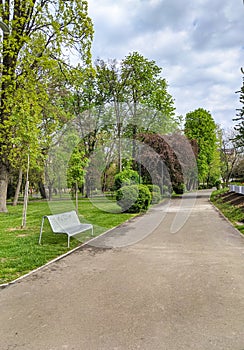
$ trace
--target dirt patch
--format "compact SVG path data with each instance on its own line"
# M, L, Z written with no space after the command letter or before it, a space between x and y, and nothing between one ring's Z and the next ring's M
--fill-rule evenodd
M20 231L21 229L21 227L11 227L13 228L8 228L7 231L12 232L16 231Z

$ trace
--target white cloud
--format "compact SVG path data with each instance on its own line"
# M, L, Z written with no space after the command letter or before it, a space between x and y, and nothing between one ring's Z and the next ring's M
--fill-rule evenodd
M244 66L243 55L244 41L243 37L244 27L244 7L242 1L216 0L196 0L190 2L186 0L122 0L118 1L106 0L88 0L89 12L95 26L95 37L93 45L93 54L94 60L98 57L105 59L112 58L122 59L131 52L138 51L149 59L155 60L158 65L163 68L162 73L169 85L169 91L175 100L176 112L183 115L197 108L201 107L210 111L217 122L230 127L238 106L238 95L234 92L239 89L242 83L242 76L239 67Z

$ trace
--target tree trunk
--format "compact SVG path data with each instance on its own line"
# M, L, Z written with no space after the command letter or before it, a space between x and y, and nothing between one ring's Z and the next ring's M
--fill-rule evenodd
M27 179L25 187L24 200L23 210L22 219L22 223L21 228L26 228L26 221L27 213L28 197L29 186L29 182Z
M135 100L133 103L133 118L132 135L132 158L134 166L133 169L137 171L136 166L136 161L135 161L137 149L137 145L136 138L138 125L137 124L137 103Z
M0 159L0 212L7 212L7 202L6 204L7 196L7 190L8 184L9 172L7 167Z
M30 157L28 153L27 169L26 176L26 181L24 197L23 215L22 216L22 224L21 228L25 228L26 226L27 208L28 202L29 184L29 175Z
M47 197L45 187L42 181L39 181L38 184L39 189L42 199L47 199Z
M77 216L78 214L78 185L76 180L75 187L75 196L76 210Z
M49 184L48 187L48 200L51 201L52 199L52 184Z
M12 205L12 206L16 206L18 201L20 190L21 185L22 181L22 174L23 176L22 168L20 168L19 173L18 181L15 193L14 199Z

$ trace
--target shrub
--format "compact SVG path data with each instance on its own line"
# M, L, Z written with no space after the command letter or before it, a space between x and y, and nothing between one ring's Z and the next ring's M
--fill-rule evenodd
M124 186L127 186L140 183L139 182L139 175L136 171L129 169L125 169L127 170L124 170L115 175L115 190L117 190Z
M152 198L151 200L151 204L156 204L160 202L162 197L160 196L162 195L157 192L152 192L151 196Z
M117 191L116 198L118 204L121 208L123 212L124 211L131 213L136 213L147 210L150 204L151 200L151 195L149 189L144 185L132 185L130 186L126 186L122 187Z
M179 184L175 184L173 187L174 192L177 194L183 194L185 191L185 187L184 183L177 183Z
M137 186L124 186L117 190L116 197L117 203L121 208L123 212L125 211L129 211L129 210L136 201L138 197L138 193L139 191Z
M139 185L138 187L139 191L138 198L135 204L134 204L137 211L135 212L145 211L148 209L151 202L151 194L147 186L145 185Z
M148 184L146 185L151 193L154 192L156 192L160 194L161 193L160 188L158 185Z
M215 183L215 187L216 185L217 190L219 190L221 185L221 181L220 180L216 180Z
M151 204L156 204L160 202L161 198L161 194L160 187L157 185L148 184L145 186L147 186L151 194Z

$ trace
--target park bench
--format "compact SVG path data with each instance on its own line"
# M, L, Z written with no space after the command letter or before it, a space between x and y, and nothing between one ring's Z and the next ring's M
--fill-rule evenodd
M67 234L68 238L68 249L70 245L70 237L71 237L77 234L85 231L90 230L92 231L92 237L93 235L93 225L91 224L85 224L81 223L75 210L72 211L66 212L58 214L48 215L43 216L41 226L39 240L39 244L41 244L42 233L43 229L44 221L46 219L48 219L50 225L54 233L62 233Z

